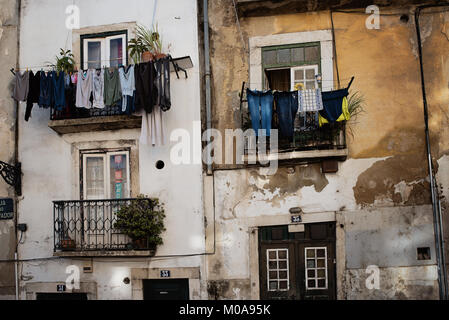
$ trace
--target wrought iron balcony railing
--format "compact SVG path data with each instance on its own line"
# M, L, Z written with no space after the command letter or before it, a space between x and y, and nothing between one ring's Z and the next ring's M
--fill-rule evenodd
M123 207L138 199L107 199L105 200L92 200L54 201L54 250L71 251L93 251L132 250L137 249L133 244L130 238L113 227L117 220L116 213ZM138 249L149 250L154 248L142 247L141 245ZM140 199L137 201L149 201L149 199Z
M50 115L50 120L59 120L76 119L89 118L109 116L126 115L127 113L122 111L121 103L113 106L107 106L103 109L95 108L88 109L84 108L77 108L75 107L71 108L57 109L51 106Z
M345 122L335 122L337 123L325 124L321 127L302 128L302 129L294 132L294 137L287 139L278 136L277 150L272 150L272 146L269 143L269 138L267 138L266 144L267 151L273 151L278 153L298 151L326 150L339 149L344 149L347 147L346 142L346 126ZM254 139L251 144L250 138L245 140L245 154L249 154L253 153L258 149Z

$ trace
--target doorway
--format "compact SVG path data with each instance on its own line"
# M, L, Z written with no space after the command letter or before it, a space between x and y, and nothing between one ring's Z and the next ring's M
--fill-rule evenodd
M288 226L276 226L259 228L259 263L260 285L260 298L264 300L288 299L293 300L336 300L336 291L335 226L335 222L326 222L327 223L306 224L304 232L289 233Z
M143 292L144 300L189 300L189 279L143 279Z

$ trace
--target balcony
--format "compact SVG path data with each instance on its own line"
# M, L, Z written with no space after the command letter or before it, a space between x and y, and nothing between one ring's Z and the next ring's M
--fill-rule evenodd
M61 111L51 107L50 114L50 118L49 127L60 134L64 134L84 132L100 131L126 129L141 128L141 117L129 115L121 111L121 104L118 105L105 107L104 109L100 109L94 108L90 109L80 108L75 108L72 110L63 110Z
M372 1L368 3L366 1L354 0L325 0L321 1L309 0L237 0L236 3L238 13L240 17L246 17L269 16L283 14L287 14L307 12L318 11L333 9L347 9L364 8L370 4L374 4L383 5L382 1ZM409 4L414 4L421 3L424 1L414 0L390 0L387 5L397 6ZM434 3L437 1L430 1Z
M141 245L137 248L129 237L113 227L117 220L116 214L122 207L131 203L134 199L107 199L105 200L90 200L54 201L54 248L55 256L80 256L84 257L97 256L149 256L154 255L154 249L145 244ZM147 201L145 198L139 201Z
M279 137L277 146L271 145L269 141L263 141L263 139L256 144L255 138L245 137L245 142L243 160L246 163L256 163L259 158L258 152L268 155L264 159L270 161L274 160L283 161L303 161L331 159L341 161L347 160L348 152L346 141L346 122L338 122L325 124L321 127L318 126L314 119L308 117L307 119L300 117L300 121L303 125L295 131L292 139L286 139ZM248 112L243 117L243 129L246 130L251 127ZM276 117L273 122L273 129L279 129L279 124Z

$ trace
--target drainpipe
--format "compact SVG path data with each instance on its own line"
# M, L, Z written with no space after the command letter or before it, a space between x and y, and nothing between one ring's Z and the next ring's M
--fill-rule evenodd
M211 83L210 60L209 33L208 7L208 0L203 0L203 6L204 40L204 45L205 67L205 94L206 112L207 134L207 142L210 143L211 137ZM211 156L209 152L207 155L207 175L212 175L212 169Z
M424 112L425 130L427 154L428 167L430 182L434 226L435 246L438 272L439 292L440 300L448 300L447 283L447 276L445 270L446 269L445 262L444 241L442 233L441 216L439 205L439 196L436 187L435 179L433 170L431 150L428 120L428 110L426 92L423 65L422 44L419 21L420 12L424 9L434 7L449 6L449 2L444 4L426 5L418 6L415 11L415 23L417 36L421 82L422 93Z
M14 221L15 231L16 244L14 256L15 264L15 296L16 300L19 300L19 278L18 271L19 267L18 264L19 258L18 250L19 242L17 238L18 211L19 194L15 189L15 202L14 200L15 217ZM14 153L15 165L19 164L19 102L15 101L15 134L14 149ZM17 12L18 16L17 29L17 42L16 69L19 69L20 59L20 38L21 16L21 0L17 0Z

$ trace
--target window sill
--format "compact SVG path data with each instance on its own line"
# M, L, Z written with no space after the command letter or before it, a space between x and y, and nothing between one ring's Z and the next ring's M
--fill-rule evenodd
M103 251L97 250L99 251L60 251L54 252L53 256L58 257L151 257L155 255L155 250L131 250L109 251Z
M349 153L347 148L343 149L316 150L304 151L285 152L269 153L263 160L273 161L274 160L282 161L285 160L303 160L307 159L328 158L341 158L346 159ZM245 163L250 162L255 163L258 159L257 154L249 154L243 156L243 160Z
M97 117L73 119L57 120L53 120L49 122L48 126L59 134L65 134L86 132L99 131L141 128L141 117L124 115L118 115L116 116L111 116Z

